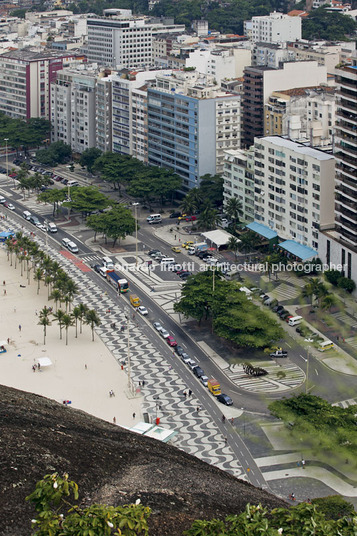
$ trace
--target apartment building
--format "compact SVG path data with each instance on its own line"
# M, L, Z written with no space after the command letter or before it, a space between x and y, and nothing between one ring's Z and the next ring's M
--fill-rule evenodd
M263 66L275 69L278 69L282 63L294 60L294 54L287 47L285 43L281 43L277 44L273 43L255 43L252 52L252 66Z
M254 166L255 186L255 220L268 226L277 232L282 239L292 239L316 250L318 247L319 229L333 225L334 215L334 184L335 160L333 156L320 151L278 136L270 136L255 140L254 146L255 160Z
M33 117L38 117L50 120L50 91L51 83L55 80L57 72L67 65L84 62L85 57L74 51L62 52L47 49L40 52L29 47L21 49L8 51L0 55L0 110L11 117L24 120Z
M222 92L212 79L191 71L179 71L170 76L157 76L156 88L148 88L148 160L149 164L172 168L183 178L183 185L186 190L198 185L200 177L206 173L213 174L223 172L224 160L224 150L240 148L240 97Z
M219 85L222 81L222 80L235 78L243 76L244 67L251 65L251 50L243 48L231 48L225 49L219 48L215 48L211 50L206 50L198 49L190 53L188 58L186 60L186 67L190 67L194 68L200 73L213 77Z
M223 188L224 206L230 198L235 197L240 200L242 208L242 221L249 222L254 221L254 147L247 150L230 150L224 151L225 156L223 174L224 184Z
M335 88L321 86L308 88L295 88L290 90L280 91L274 91L269 98L267 103L264 108L264 136L272 135L287 136L290 140L299 141L305 140L310 145L314 147L330 147L332 151L332 145L335 121L335 109L336 105Z
M125 68L146 67L152 65L152 25L146 24L146 20L142 18L125 17L109 18L93 18L87 19L88 35L88 57L89 61L95 62L102 66L107 66L119 69Z
M242 146L246 148L253 144L255 137L260 137L264 135L264 106L273 91L312 86L318 86L322 83L327 83L327 72L325 66L320 66L315 62L309 62L298 62L284 63L280 69L272 69L264 66L248 67L244 70L243 101L243 123Z
M80 153L91 147L97 147L104 151L111 150L111 81L109 73L100 73L96 67L90 66L85 69L65 69L58 72L56 81L52 84L51 109L51 120L53 127L52 137L53 141L62 141L72 147L73 151Z
M336 118L336 130L334 155L336 159L336 173L335 190L336 194L335 215L335 226L331 225L330 230L320 233L320 250L323 260L328 263L341 264L345 266L344 275L353 279L357 282L357 54L355 53L349 65L339 67L336 71L336 79L338 86L338 94Z
M252 18L251 40L257 43L281 43L289 41L301 40L301 17L292 17L286 14L274 12L266 16L257 16Z
M333 74L335 73L335 68L340 62L340 56L343 45L341 44L335 44L325 43L325 44L302 41L288 44L288 49L293 57L296 61L317 61L319 65L326 66L327 72Z

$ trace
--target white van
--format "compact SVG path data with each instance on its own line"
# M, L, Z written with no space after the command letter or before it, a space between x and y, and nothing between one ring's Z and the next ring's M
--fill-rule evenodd
M22 215L24 219L29 220L30 220L30 219L32 215L29 211L24 211Z
M67 185L68 187L72 187L79 186L79 185L78 181L74 180L70 180Z
M334 348L334 344L331 340L327 340L323 342L321 342L319 343L318 348L319 351L323 352L330 349Z
M103 264L103 266L108 272L108 270L110 271L114 270L114 265L112 260L108 257L104 257L102 260Z
M47 225L47 231L52 233L56 233L58 230L55 224L51 222L50 221Z
M68 248L68 244L72 241L68 238L63 238L61 242L64 247Z
M78 251L79 251L77 246L74 242L70 241L69 242L67 246L68 250L72 252L73 253L78 253Z
M163 266L171 265L176 263L175 259L173 258L163 258L162 260L161 258L160 264Z
M303 317L299 316L296 316L289 319L288 324L290 326L295 326L299 324L303 321Z
M162 220L161 215L162 214L153 214L147 217L147 222L150 224L161 223Z

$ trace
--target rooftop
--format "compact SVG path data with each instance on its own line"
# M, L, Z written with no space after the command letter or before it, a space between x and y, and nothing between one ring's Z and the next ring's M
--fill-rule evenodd
M259 138L269 142L279 147L283 147L304 155L309 156L322 161L334 159L334 155L330 155L318 150L301 144L279 136L265 136L267 137Z
M287 240L279 244L279 247L290 253L303 261L311 259L318 256L318 252L311 248L307 246L301 244L293 240Z
M274 238L277 237L277 232L273 230L267 226L257 222L252 222L246 226L246 228L260 235L269 240Z
M76 55L76 51L72 50L68 51L60 51L51 49L41 50L42 51L35 50L28 46L27 48L11 50L1 55L1 57L9 58L24 61L36 61L44 59L49 59L65 57Z

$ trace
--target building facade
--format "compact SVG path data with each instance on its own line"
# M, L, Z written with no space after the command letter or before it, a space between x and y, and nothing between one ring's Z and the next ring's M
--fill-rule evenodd
M320 233L320 249L324 262L344 265L343 274L357 282L357 54L353 55L351 64L336 69L338 90L335 149L334 153L336 160L336 175L335 190L336 194L335 215L335 226L331 226L330 230Z
M50 106L51 102L50 95L51 84L55 79L58 71L65 66L77 63L83 63L85 57L74 52L60 52L49 50L38 52L29 48L10 51L0 55L0 110L11 117L24 120L35 117L50 119Z
M213 80L200 76L194 72L184 72L180 71L169 77L157 76L156 88L148 88L148 164L171 168L183 178L183 186L186 190L198 186L200 177L205 174L214 174L223 172L224 158L224 150L240 147L240 97L236 95L229 95L221 91L217 85L213 84Z
M268 226L277 232L282 239L292 239L314 249L318 248L319 229L333 226L334 212L334 184L335 160L333 156L320 151L278 136L271 136L255 140L254 146L255 158L254 168L255 186L255 220Z
M257 43L281 43L289 41L301 40L301 17L292 17L285 14L275 12L265 16L252 17L252 26L251 39Z
M246 150L229 150L225 151L225 155L223 175L224 183L223 189L224 203L224 207L230 198L235 197L240 200L242 209L242 221L249 222L253 221L255 212L254 209L254 149L253 148Z
M89 61L96 62L101 66L107 66L119 69L123 68L148 67L152 65L152 26L146 23L145 19L123 18L88 18L87 22L88 32L88 57Z

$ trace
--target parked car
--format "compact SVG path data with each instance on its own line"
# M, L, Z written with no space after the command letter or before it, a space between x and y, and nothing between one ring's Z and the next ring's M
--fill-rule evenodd
M184 350L182 346L178 345L175 348L175 353L180 356L184 353Z
M197 367L199 365L192 359L190 359L187 363L187 364L193 372L193 369Z
M199 378L200 378L205 375L203 369L201 367L197 366L193 368L193 373Z
M292 316L289 311L287 311L283 312L283 313L279 315L282 320L286 320L288 317L292 317Z
M277 303L274 307L273 305L272 311L277 313L280 307L283 307L278 304Z
M177 346L177 342L173 336L169 335L170 336L166 337L166 340L170 347L174 347Z
M69 180L65 178L61 180L62 184L67 185L69 181Z
M172 251L175 253L181 253L181 248L177 246L172 246L171 248L171 252Z
M208 377L204 375L200 377L200 380L202 384L206 387L208 387Z
M12 211L15 210L15 206L12 203L6 202L2 205Z
M192 276L192 273L188 271L183 271L179 274L178 274L181 279L189 277L191 274Z
M62 182L63 178L60 176L56 176L55 179L56 182Z
M216 397L216 398L219 402L224 404L225 405L229 406L233 405L233 401L232 400L228 395L224 394L221 394Z
M164 329L163 328L160 332L160 335L165 339L166 339L170 336L169 332Z
M277 305L276 311L278 315L279 313L279 312L284 310L284 306L280 305L278 307Z
M185 219L186 222L195 221L197 220L197 217L193 215L191 216L187 216Z
M288 356L288 352L282 349L283 348L279 348L274 351L275 352L270 353L270 357L276 358L280 357L284 358Z
M158 322L153 322L153 326L155 330L159 331L159 332L163 330L163 329L162 325Z
M191 360L188 354L184 352L181 356L180 355L182 361L186 364Z
M154 256L158 254L161 254L160 250L154 249L152 251L151 249L148 253L149 256Z
M179 218L181 216L181 212L173 212L170 214L170 218Z
M99 273L99 268L100 270L101 266L100 264L92 264L91 267L95 272Z
M144 316L147 315L148 315L148 310L143 306L139 306L137 309L140 314Z
M5 174L6 174L6 168L4 168L0 166L0 173Z

